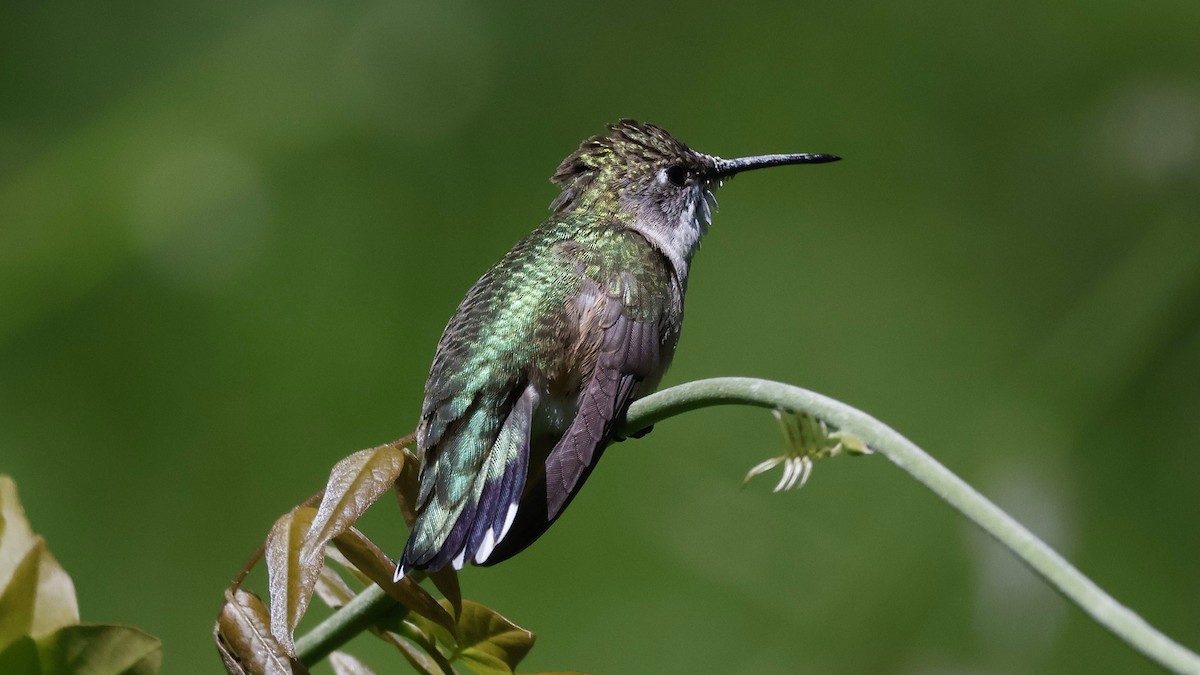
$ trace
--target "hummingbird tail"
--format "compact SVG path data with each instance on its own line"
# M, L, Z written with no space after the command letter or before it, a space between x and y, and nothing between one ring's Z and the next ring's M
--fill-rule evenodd
M441 465L442 458L462 456L466 453L448 452L450 444L485 443L488 435L462 434L454 430L445 435L436 454L429 454L434 464L423 469L432 475L433 488L418 515L396 571L396 580L412 569L438 570L448 564L460 570L468 560L483 564L513 524L527 475L529 435L537 394L533 387L527 387L517 399L476 470ZM454 484L464 476L476 476L465 492L456 502ZM463 417L468 422L484 412L476 411Z

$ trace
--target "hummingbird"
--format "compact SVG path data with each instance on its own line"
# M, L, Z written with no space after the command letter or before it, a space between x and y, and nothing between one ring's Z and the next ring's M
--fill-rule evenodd
M427 379L417 433L417 455L422 458L414 525L397 566L396 581L410 571L494 564L512 557L543 535L575 497L621 426L630 403L653 391L671 362L680 336L689 269L717 205L713 192L728 179L744 171L783 165L834 162L841 158L827 154L776 154L729 159L697 152L658 126L625 119L607 126L607 133L588 138L558 166L550 181L561 190L550 206L550 218L517 243L470 288L443 332Z

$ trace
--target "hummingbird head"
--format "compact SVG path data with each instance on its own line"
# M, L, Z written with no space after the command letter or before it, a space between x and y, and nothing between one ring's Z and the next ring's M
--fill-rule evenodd
M555 214L583 211L610 213L616 221L641 233L670 259L680 277L685 279L690 261L709 225L716 202L713 192L727 179L742 171L779 165L838 161L839 157L822 154L767 155L733 159L725 159L695 151L660 127L627 119L608 126L608 133L591 137L561 163L550 181L563 189L550 207Z

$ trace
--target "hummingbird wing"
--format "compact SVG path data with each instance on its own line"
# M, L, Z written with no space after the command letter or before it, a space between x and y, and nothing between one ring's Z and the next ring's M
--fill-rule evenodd
M543 471L537 466L530 470L530 485L508 533L481 564L490 565L501 562L529 546L549 529L582 487L599 460L631 402L652 388L670 362L678 336L683 291L664 259L661 266L654 264L635 273L615 270L600 280L585 277L580 298L589 305L582 310L580 334L593 337L587 341L594 364L580 391L575 418L546 457ZM652 294L658 301L650 301L642 294Z
M600 231L611 247L604 250L566 237L540 246L523 241L471 289L443 334L427 385L417 445L425 453L417 502L418 515L397 570L397 579L410 569L438 569L447 564L461 568L467 560L489 565L516 554L543 534L577 493L607 445L614 426L645 380L655 383L674 349L683 292L668 262L639 234L616 228ZM554 397L560 402L568 389L574 415L565 426L547 425L538 413Z

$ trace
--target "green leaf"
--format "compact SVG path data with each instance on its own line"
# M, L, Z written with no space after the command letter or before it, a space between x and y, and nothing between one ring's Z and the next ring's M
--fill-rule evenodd
M154 675L159 672L162 660L162 646L158 639L132 627L116 625L79 624L69 626L38 640L44 673L65 675L80 673L99 675Z
M0 672L16 675L75 675L81 673L92 675L156 675L160 670L162 658L161 642L157 639L133 627L114 625L77 624L65 627L36 640L27 635L11 644L0 655Z
M453 636L442 627L419 617L413 617L413 623L433 634L438 641L450 649L451 660L458 659L478 675L511 675L533 646L536 637L533 633L518 626L487 606L464 599L462 611Z
M36 643L32 637L26 635L10 643L7 647L0 649L0 673L9 673L27 675L41 673L41 665Z
M396 647L415 670L422 675L453 675L454 671L440 654L434 640L410 622L401 620L397 622L393 630L381 630L376 633L384 641Z
M214 631L214 638L229 673L233 675L301 675L307 672L301 664L290 656L272 633L270 626L271 620L266 608L256 594L239 589L232 593L226 592L226 601L219 615Z

